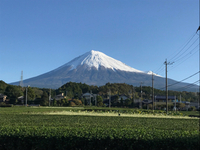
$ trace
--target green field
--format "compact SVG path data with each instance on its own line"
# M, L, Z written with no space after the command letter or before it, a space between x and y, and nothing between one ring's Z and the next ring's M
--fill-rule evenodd
M158 112L158 116L153 117L148 117L148 114L138 114L132 113L140 111L140 110L112 108L112 112L107 108L91 108L76 107L78 108L60 107L51 108L45 107L32 107L28 108L22 107L13 107L9 108L0 108L0 149L76 149L193 149L199 149L199 118L186 117L189 115L198 115L198 112L192 112L188 115L187 112L180 112L186 114L181 118L177 115L172 114L173 118L166 118L169 116L163 115Z

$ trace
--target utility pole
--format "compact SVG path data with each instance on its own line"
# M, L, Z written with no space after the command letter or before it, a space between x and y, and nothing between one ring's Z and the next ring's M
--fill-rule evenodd
M154 84L153 71L152 73L152 108L154 112Z
M177 112L176 105L176 95L175 98L175 112Z
M96 93L94 96L95 102L95 106L97 106L97 102Z
M26 87L26 108L27 106L27 92L29 85Z
M26 89L26 102L25 106L27 107L27 86Z
M196 91L195 95L197 98L197 108L199 111L199 102L197 88Z
M167 62L167 58L166 61L164 63L166 66L166 114L168 114L168 89L167 76L167 65L170 65L174 63Z
M50 88L49 100L49 105L50 107L51 95L51 90Z
M133 86L132 93L132 102L133 104L132 104L134 108L134 90L135 91Z
M109 88L109 109L111 106L111 90Z
M143 82L141 82L141 95L140 106L140 110L142 107L142 86Z
M91 105L91 98L92 90L90 90L90 107Z
M200 72L199 75L199 88L198 101L198 110L199 108L200 94ZM200 32L199 33L199 73L200 71ZM196 34L199 30L200 31L200 19L199 20L199 26L196 32ZM199 15L200 13L200 8L199 10ZM200 2L199 0L199 4L200 6ZM199 17L200 18L200 15Z

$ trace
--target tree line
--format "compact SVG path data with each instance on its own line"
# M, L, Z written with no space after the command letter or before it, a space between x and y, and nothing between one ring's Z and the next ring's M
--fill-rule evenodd
M81 97L82 94L87 92L95 94L97 94L101 97L105 98L109 96L109 91L111 96L112 95L115 100L117 100L119 95L125 95L129 97L129 101L126 101L122 102L127 104L125 105L131 105L133 99L138 99L142 97L144 99L152 99L152 87L147 86L139 87L135 87L132 85L127 84L123 83L106 83L105 85L101 86L88 85L84 83L81 83L69 82L56 89L51 89L51 97L53 98L57 95L63 92L66 98L56 101L55 99L52 104L52 105L59 106L68 106L81 105L85 104L85 100ZM10 85L1 80L0 83L0 93L6 95L7 95L8 103L13 104L19 104L18 97L23 96L26 98L26 87L17 86L13 85ZM49 105L49 101L50 89L44 88L28 87L27 90L27 96L28 104L32 104ZM193 92L181 91L183 92L177 91L168 91L169 95L177 96L177 100L178 98L180 101L180 94L181 96L181 100L183 101L197 102L197 97L198 93ZM165 90L162 90L154 89L154 95L165 95ZM103 105L101 99L99 103L99 105ZM117 106L121 104L116 105ZM70 99L71 101L68 100Z

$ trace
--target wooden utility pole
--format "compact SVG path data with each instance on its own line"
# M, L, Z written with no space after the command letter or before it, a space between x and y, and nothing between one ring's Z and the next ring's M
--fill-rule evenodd
M152 108L154 111L154 85L153 72L152 73Z
M50 107L51 97L51 90L50 88L49 99L49 105Z
M166 114L168 114L168 89L167 76L167 65L170 65L174 63L167 62L167 58L166 61L164 63L166 66Z
M109 88L109 109L111 106L111 90Z
M167 64L167 58L165 62L166 68L166 114L168 114L168 89L167 76L167 66L168 62Z
M199 33L199 87L198 100L198 109L200 109L199 107L200 97L200 32ZM200 15L199 18L199 26L196 32L196 34L199 30L200 31ZM200 8L199 10L199 15L200 13ZM200 5L200 0L199 1L199 5ZM200 6L199 6L199 7L200 7Z
M26 87L26 108L27 106L27 92L29 85Z
M141 95L140 106L140 110L142 107L142 86L143 82L141 82Z
M27 107L27 86L26 89L26 102L25 106Z
M135 91L133 86L132 93L132 105L134 108L134 91Z
M91 98L92 90L90 90L90 107L91 105Z

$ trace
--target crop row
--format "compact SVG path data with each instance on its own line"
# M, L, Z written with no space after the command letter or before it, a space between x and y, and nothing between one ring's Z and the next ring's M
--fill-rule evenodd
M112 117L106 116L108 117L100 116L82 116L60 115L47 115L19 114L15 115L11 114L6 114L8 115L0 115L1 124L0 125L1 127L8 126L18 127L19 126L37 126L42 127L40 126L51 127L64 127L62 126L68 127L66 126L73 127L82 127L86 126L91 128L95 128L99 127L104 128L140 128L151 129L156 128L154 129L171 130L182 130L186 131L198 130L199 128L199 120L197 119L179 119L157 118L144 118L126 117L122 117L118 116Z
M164 130L129 129L123 128L125 129L108 128L110 129L100 128L89 128L85 127L83 128L61 127L20 127L16 128L10 127L0 127L0 149L149 149L151 146L151 149L197 149L199 145L199 135L198 131L191 131L193 132L174 130L173 132Z

